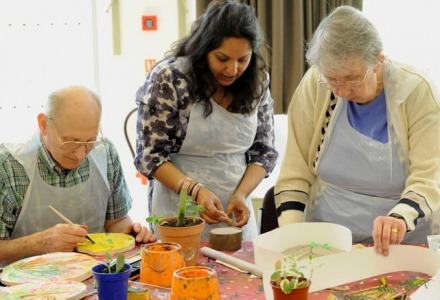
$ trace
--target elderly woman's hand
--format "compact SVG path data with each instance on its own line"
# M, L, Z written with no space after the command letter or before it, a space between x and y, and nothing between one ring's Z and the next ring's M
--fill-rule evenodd
M374 246L377 252L382 254L386 257L389 253L389 245L400 244L402 241L407 230L407 226L405 221L401 219L396 218L387 216L380 216L375 219L372 235L374 242Z

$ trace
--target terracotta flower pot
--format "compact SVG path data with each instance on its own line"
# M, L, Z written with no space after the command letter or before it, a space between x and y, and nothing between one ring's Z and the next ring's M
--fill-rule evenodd
M172 282L171 289L170 300L193 299L201 299L220 300L219 284L215 270L204 266L191 266L179 269L174 272Z
M158 225L157 228L161 241L166 242L171 242L176 243L181 245L183 254L185 259L185 266L193 266L197 264L200 249L201 237L203 230L205 222L202 218L196 217L186 217L189 218L199 220L200 223L196 225L181 227L173 227L161 225ZM161 223L165 222L169 222L176 219L176 217L170 217L168 218L164 218Z
M292 290L290 294L286 294L282 291L280 287L275 285L275 281L274 283L272 280L271 285L273 293L273 299L276 300L289 300L287 299L296 300L307 300L308 298L308 292L310 284L308 286L304 287L297 288ZM302 281L307 280L304 278L299 280Z
M147 244L141 248L141 257L140 282L163 287L170 287L174 270L184 267L184 260L180 244L163 242L159 243Z

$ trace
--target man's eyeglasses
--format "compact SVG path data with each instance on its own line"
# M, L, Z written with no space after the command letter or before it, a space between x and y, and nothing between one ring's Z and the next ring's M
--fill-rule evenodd
M90 151L96 147L101 146L99 145L105 144L105 139L103 135L100 127L99 126L99 130L101 137L101 139L93 141L86 142L74 141L62 141L55 127L53 127L57 136L59 143L60 149L67 151L75 151L79 149L80 147L84 146L87 151Z
M330 89L342 86L349 89L357 88L363 85L364 84L368 74L371 69L371 67L369 67L366 72L362 80L349 80L341 82L337 82L339 81L334 79L329 79L324 76L321 73L318 79L318 84L328 89Z

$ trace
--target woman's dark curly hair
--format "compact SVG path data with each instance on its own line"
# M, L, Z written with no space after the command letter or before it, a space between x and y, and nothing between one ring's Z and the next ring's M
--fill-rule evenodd
M219 47L226 38L246 38L252 46L252 56L248 67L243 73L228 89L234 96L234 100L228 108L229 111L244 114L249 113L256 107L261 96L269 82L268 77L268 47L261 33L254 9L247 5L231 0L212 0L205 13L195 20L192 26L190 34L174 44L168 55L176 57L187 56L191 62L190 71L188 75L191 83L190 94L192 98L205 103L205 117L211 113L212 107L209 99L216 91L215 79L210 71L207 60L207 53Z

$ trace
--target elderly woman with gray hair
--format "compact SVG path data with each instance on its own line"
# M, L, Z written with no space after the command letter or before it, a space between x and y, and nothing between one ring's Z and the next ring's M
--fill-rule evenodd
M294 94L288 112L288 137L286 153L275 188L275 198L280 226L302 221L339 223L352 230L353 242L373 242L378 253L388 256L390 244L407 243L426 243L427 235L434 233L438 228L434 216L440 204L440 105L437 91L427 77L413 67L392 60L384 55L380 35L371 22L358 10L349 6L340 6L321 22L308 46L307 61L311 65Z

